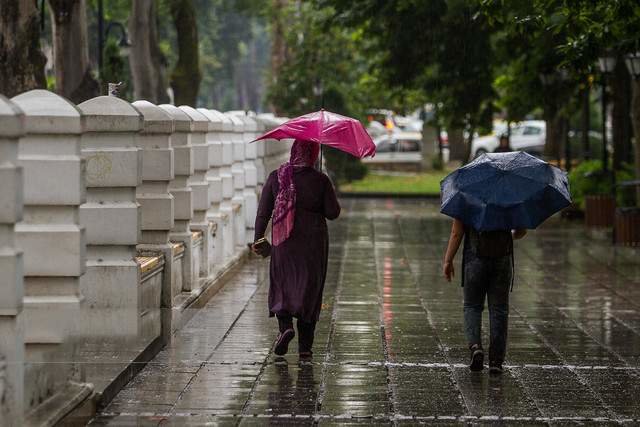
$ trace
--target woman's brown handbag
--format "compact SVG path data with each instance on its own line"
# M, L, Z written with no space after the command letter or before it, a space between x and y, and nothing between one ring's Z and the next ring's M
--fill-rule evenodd
M253 243L253 247L257 253L261 255L263 258L266 257L270 256L271 252L271 245L265 237L262 237Z

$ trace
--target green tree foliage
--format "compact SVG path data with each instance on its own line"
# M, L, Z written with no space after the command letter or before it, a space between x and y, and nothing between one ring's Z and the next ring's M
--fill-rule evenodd
M337 0L319 0L320 4L331 4L337 11L337 21L362 29L366 36L375 42L375 47L381 56L382 77L389 86L423 91L429 99L439 105L439 117L445 126L456 128L466 127L473 131L479 127L490 127L491 102L494 97L492 67L494 60L490 43L491 30L484 15L479 13L479 2L468 0L392 0L384 2L374 2L363 0L344 2Z
M344 27L333 21L335 11L330 7L320 7L307 1L297 4L289 3L283 12L287 15L284 21L289 23L286 28L287 59L278 71L277 79L269 79L274 83L270 86L268 99L282 115L296 116L323 108L341 114L363 118L367 108L383 100L382 89L379 84L379 76L369 71L376 58L375 52L371 56L371 46L360 30ZM348 181L362 177L367 170L357 159L336 150L324 149L330 174L339 182Z

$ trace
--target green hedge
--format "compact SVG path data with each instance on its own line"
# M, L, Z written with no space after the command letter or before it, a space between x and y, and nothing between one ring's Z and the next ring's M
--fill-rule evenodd
M584 199L586 195L608 194L612 193L611 187L612 183L611 176L611 170L603 171L602 166L602 161L598 160L583 161L569 173L569 181L573 202L584 210ZM624 165L621 169L616 171L616 182L631 180L635 177L632 168L628 165ZM617 191L617 202L619 206L628 206L634 204L634 196L632 192L623 192Z

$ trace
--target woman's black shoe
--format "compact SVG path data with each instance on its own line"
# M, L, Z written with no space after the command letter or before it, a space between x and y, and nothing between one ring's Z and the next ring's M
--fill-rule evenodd
M484 364L484 352L481 346L477 344L470 347L471 352L471 356L470 371L482 371L484 367L483 362Z
M503 370L502 363L498 362L490 362L489 367L489 373L492 374L502 374L503 372Z
M288 345L291 340L295 337L295 331L292 329L288 329L278 335L275 346L274 353L279 356L282 356L286 354L288 350Z

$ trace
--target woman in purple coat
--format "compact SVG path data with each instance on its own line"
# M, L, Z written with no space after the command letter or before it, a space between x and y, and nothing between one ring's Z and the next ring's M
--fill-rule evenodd
M291 149L290 160L269 175L262 192L255 224L255 242L264 236L269 220L272 219L272 245L252 245L253 252L265 256L271 254L270 269L269 312L271 317L277 316L280 334L277 339L274 352L277 356L287 354L289 342L294 338L293 318L297 318L299 357L311 357L315 326L319 317L327 268L329 242L326 219L333 220L340 215L340 207L332 184L327 176L314 168L319 152L319 144L313 142L296 140Z

